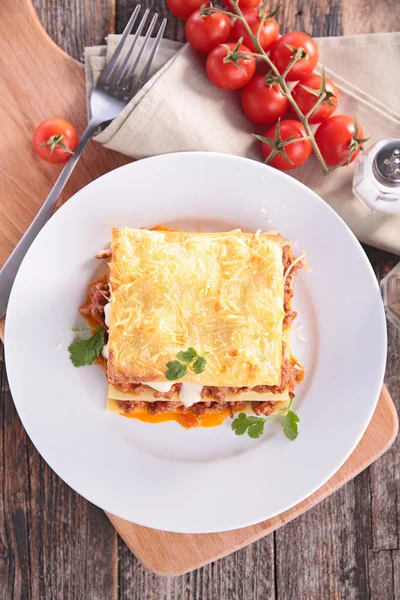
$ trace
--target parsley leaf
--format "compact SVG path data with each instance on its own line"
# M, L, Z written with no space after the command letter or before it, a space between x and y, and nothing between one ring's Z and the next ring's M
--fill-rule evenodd
M176 380L185 376L187 372L187 367L192 364L194 373L199 374L205 370L206 364L206 360L202 355L201 357L193 347L189 347L187 351L180 351L177 355L178 360L171 361L167 363L167 367L166 378L169 380Z
M171 361L167 363L167 367L168 369L165 375L167 379L171 381L179 379L186 375L186 369L187 369L186 365L176 360L175 361Z
M261 417L247 415L246 413L240 413L233 421L231 426L236 435L243 435L247 432L248 436L254 439L258 438L263 434L265 422L277 417L284 415L281 423L284 432L287 438L292 441L296 439L298 435L298 428L297 424L300 420L296 413L290 410L291 402L289 407L279 411L265 418ZM283 413L287 410L286 414Z
M298 434L298 426L297 424L300 420L297 414L289 409L287 413L284 417L282 421L282 427L284 432L286 436L289 440L293 441L297 438Z
M231 425L232 429L235 433L237 435L242 435L247 432L246 431L248 427L247 420L247 415L244 413L240 413L234 420Z
M105 329L101 325L100 327L90 328L89 330L95 331L94 335L87 339L78 339L72 342L68 348L70 359L74 366L77 367L93 364L100 354L104 345L104 335ZM73 329L73 331L78 331L80 330Z
M263 433L264 429L265 418L253 416L250 416L245 413L240 413L234 420L231 426L236 435L242 435L247 432L250 437L254 438L258 438Z
M177 355L178 359L187 363L191 363L196 356L198 356L196 350L190 347L187 351L180 351Z
M200 356L198 356L193 364L193 369L195 373L195 374L199 374L203 372L205 370L206 364L206 360L204 357Z
M263 434L264 430L265 421L264 419L260 419L259 423L255 423L249 427L247 432L249 436L249 437L254 439L258 438Z

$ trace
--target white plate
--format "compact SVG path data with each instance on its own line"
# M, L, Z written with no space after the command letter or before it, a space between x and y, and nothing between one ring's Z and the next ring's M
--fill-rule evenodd
M209 153L164 155L127 165L100 178L76 194L47 224L29 251L20 270L12 292L6 320L6 363L15 406L31 439L48 464L77 492L107 511L137 524L177 532L205 533L243 527L271 517L298 503L326 482L350 455L364 432L373 413L382 384L386 353L386 328L381 299L375 276L359 243L334 211L310 190L289 176L251 160ZM82 324L77 308L85 297L88 283L105 268L92 256L109 242L111 226L151 227L159 224L174 224L182 229L225 230L238 226L248 231L276 229L288 238L296 238L296 250L306 249L312 272L302 272L296 279L295 307L299 313L292 336L295 355L306 364L306 376L297 393L294 408L301 418L297 441L288 442L278 423L267 424L265 435L257 440L233 435L229 421L217 428L186 430L172 421L154 426L105 412L105 377L100 367L73 368L66 349L74 337L71 328Z

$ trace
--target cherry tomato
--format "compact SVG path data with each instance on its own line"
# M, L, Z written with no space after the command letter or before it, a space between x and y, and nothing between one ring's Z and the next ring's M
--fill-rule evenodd
M167 0L167 5L170 11L177 17L183 20L187 20L191 14L195 11L199 9L204 2L204 0Z
M224 13L214 12L206 16L202 16L200 11L196 11L190 15L186 24L185 29L186 38L191 46L199 52L208 54L214 47L229 40L231 29L231 23L229 17Z
M296 84L292 91L292 95L303 114L306 115L318 101L318 97L307 90L304 86L311 88L317 91L321 89L322 76L314 73L306 77ZM336 109L338 102L338 91L335 85L331 79L325 78L325 89L330 95L320 105L315 112L312 113L308 120L311 124L320 122L332 115Z
M55 164L66 162L72 155L78 143L78 135L73 125L64 119L58 118L50 118L39 124L34 133L33 138L33 148L38 157L47 162Z
M241 100L243 110L247 117L255 123L267 125L274 123L285 115L289 107L289 101L281 92L279 86L275 84L271 86L265 83L265 75L257 75L243 89Z
M240 0L239 2L239 6L243 12L243 10L248 10L254 8L255 8L260 5L261 1L262 0ZM224 4L228 7L231 12L235 12L234 11L231 4L228 0L223 0L223 4Z
M240 56L250 52L248 48L244 45L237 46L237 44L231 42L229 43L215 47L207 57L206 66L206 71L209 78L213 84L220 88L231 90L238 89L245 86L253 76L255 71L255 58L249 54L241 59ZM228 54L228 47L230 52L236 51L232 55L232 61L224 62ZM238 64L233 62L235 60Z
M286 81L295 81L311 74L317 64L319 56L318 48L314 40L306 34L301 32L291 32L284 35L274 43L270 50L270 57L281 74L285 71L295 53L289 46L296 48L301 48L306 51L307 55L306 57L295 62L286 76Z
M311 144L309 140L303 140L296 142L296 141L284 146L284 150L289 160L289 161L279 152L267 163L280 170L290 170L295 168L306 162L310 155L312 150ZM277 140L277 128L279 122L280 130L280 137L282 141L292 138L302 138L307 136L306 132L303 126L299 121L291 120L282 120L268 129L264 137L268 138L272 140ZM262 152L266 160L274 149L274 146L262 141Z
M279 33L279 27L276 18L272 17L264 22L260 31L259 40L261 47L266 51L278 37ZM253 52L257 52L257 51L243 23L238 18L233 25L231 39L233 41L237 41L241 38L243 38L243 43ZM255 35L257 33L260 23L259 9L252 9L252 10L244 12L244 16L252 31Z
M345 160L349 153L352 140L354 140L354 151L349 161L346 161L346 165L353 161L359 155L364 139L364 133L362 127L356 124L354 119L345 115L338 115L329 118L322 122L315 134L315 140L327 165L333 167Z

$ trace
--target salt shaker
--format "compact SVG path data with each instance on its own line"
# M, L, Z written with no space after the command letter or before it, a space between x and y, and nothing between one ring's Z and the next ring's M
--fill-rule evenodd
M374 211L388 213L400 213L400 139L382 139L372 146L368 151L361 153L355 162L355 169L353 181L353 193L369 208ZM381 291L387 319L400 328L400 262L381 282Z
M355 162L355 170L353 180L353 193L369 208L374 211L389 213L400 213L400 140L396 139L381 139L368 150L361 153Z

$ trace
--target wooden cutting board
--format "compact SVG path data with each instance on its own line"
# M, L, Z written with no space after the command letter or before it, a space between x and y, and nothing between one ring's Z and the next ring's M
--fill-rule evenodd
M53 185L62 167L44 163L35 156L31 147L31 142L34 129L45 118L59 116L70 120L81 135L87 123L84 83L84 66L67 55L49 38L39 22L30 0L1 0L0 5L0 80L1 84L0 105L1 122L0 151L1 155L0 186L1 217L0 222L0 264L3 264L28 226ZM61 198L62 202L94 179L111 170L130 161L127 157L104 149L98 144L91 142L77 166Z
M223 557L259 539L291 521L314 506L353 478L379 457L391 446L398 432L398 421L396 409L386 387L383 387L374 415L363 437L350 457L334 476L315 493L291 509L275 517L253 526L222 533L204 534L179 534L161 531L139 526L111 515L107 515L119 534L144 567L160 575L180 575Z
M62 52L45 33L29 0L3 0L0 4L0 120L2 127L0 142L1 163L0 176L1 217L0 222L0 266L4 263L33 218L55 181L61 168L45 164L36 158L31 147L32 132L40 121L51 116L60 116L72 121L81 134L86 124L86 113L83 66ZM321 489L292 509L263 523L230 532L201 535L183 535L159 531L135 525L109 514L109 518L121 536L145 567L159 574L174 575L186 572L222 557L260 538L300 515L343 485L371 463L390 447L397 433L398 423L396 411L387 390L383 388L375 413L365 434L354 452L344 465ZM90 143L60 199L62 203L85 185L102 174L128 162L128 158L106 150L95 143ZM4 322L0 321L0 337L4 337Z

